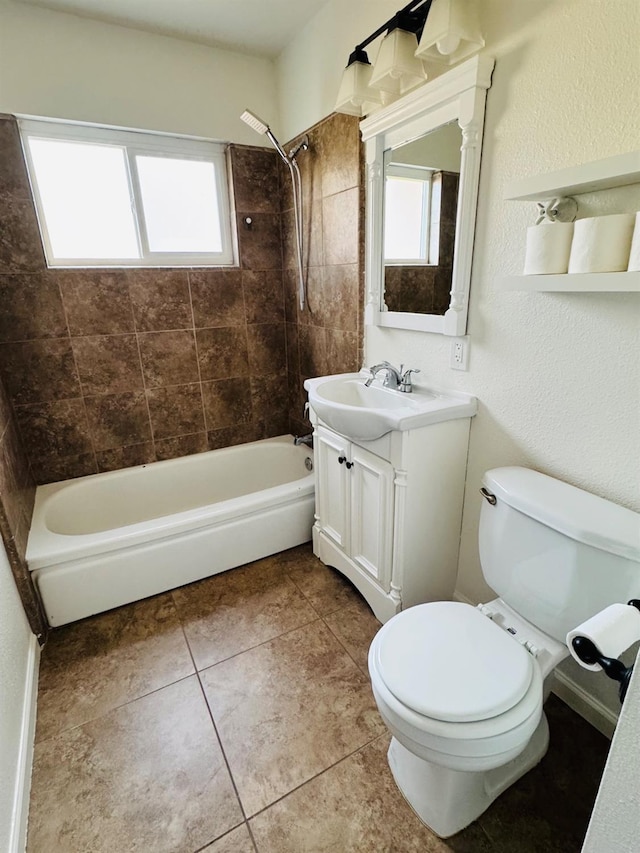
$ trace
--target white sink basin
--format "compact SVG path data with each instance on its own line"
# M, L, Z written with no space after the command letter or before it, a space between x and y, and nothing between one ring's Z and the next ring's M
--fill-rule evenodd
M417 387L409 394L383 387L380 380L376 380L368 387L364 384L369 375L365 370L360 373L351 373L307 379L304 384L312 407L322 421L339 434L355 440L374 440L393 430L404 431L451 419L473 416L477 410L477 399L470 395L451 392L444 394Z

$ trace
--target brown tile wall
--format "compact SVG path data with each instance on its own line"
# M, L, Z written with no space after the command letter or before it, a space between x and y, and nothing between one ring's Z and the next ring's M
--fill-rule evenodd
M306 397L302 382L308 377L359 370L362 363L364 283L364 165L358 118L335 113L309 130L309 150L298 155L303 182L304 229L307 302L302 311L298 304L294 218L290 179L285 166L281 163L283 210L283 255L291 433L309 433L310 425L303 420L303 408ZM288 151L298 138L285 146Z
M0 396L0 500L0 526L27 612L37 633L44 629L24 558L36 484L48 482L170 458L293 431L303 434L304 377L359 369L362 355L363 254L363 165L357 118L334 115L310 129L310 150L298 156L304 179L308 303L302 311L297 307L291 183L288 173L273 150L258 147L230 146L232 186L238 230L239 268L50 270L46 266L15 119L0 114Z
M238 230L240 268L91 270L47 270L14 120L0 120L0 157L19 192L3 193L1 213L5 226L0 235L0 374L12 404L33 476L38 484L165 459L288 432L279 170L275 152L262 148L232 146L230 150ZM251 230L243 224L247 214L252 218Z
M15 581L33 632L43 641L46 637L47 626L26 565L25 554L35 495L35 485L10 401L4 385L0 380L0 532ZM0 115L0 271L9 265L19 268L35 262L28 222L23 222L22 213L30 206L30 192L24 171L20 168L21 153L14 123L7 117Z

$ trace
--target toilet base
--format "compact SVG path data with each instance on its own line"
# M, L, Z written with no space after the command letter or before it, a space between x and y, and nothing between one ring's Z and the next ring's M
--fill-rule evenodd
M549 731L546 717L543 713L537 728L523 751L504 765L488 771L462 771L449 769L418 757L393 738L388 751L388 762L396 783L406 799L421 820L440 837L446 838L462 830L480 816L502 792L540 762L548 749Z

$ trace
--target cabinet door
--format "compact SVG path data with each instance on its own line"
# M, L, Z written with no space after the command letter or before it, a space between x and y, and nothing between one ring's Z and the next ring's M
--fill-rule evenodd
M350 536L350 553L353 560L385 590L389 590L391 575L393 524L394 509L393 505L394 473L391 464L356 445L351 445L351 460L354 466L350 469L351 511Z
M348 533L349 476L351 472L346 466L348 455L349 443L336 434L319 427L317 431L314 452L318 475L318 487L317 502L318 522L321 530L346 552L349 546Z

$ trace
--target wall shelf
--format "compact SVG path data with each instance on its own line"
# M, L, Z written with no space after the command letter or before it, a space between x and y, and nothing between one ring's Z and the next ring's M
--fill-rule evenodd
M568 196L627 185L640 182L640 151L634 151L604 159L542 175L523 178L513 182L509 187L505 198L509 200L536 201L559 196Z
M640 271L635 271L626 272L544 275L514 275L503 278L499 283L499 289L509 291L581 292L640 292Z
M511 184L505 200L538 201L551 198L575 195L640 183L640 151L633 151L604 159L542 175L519 179ZM511 275L499 280L499 289L507 291L580 292L640 292L640 271L546 275Z

